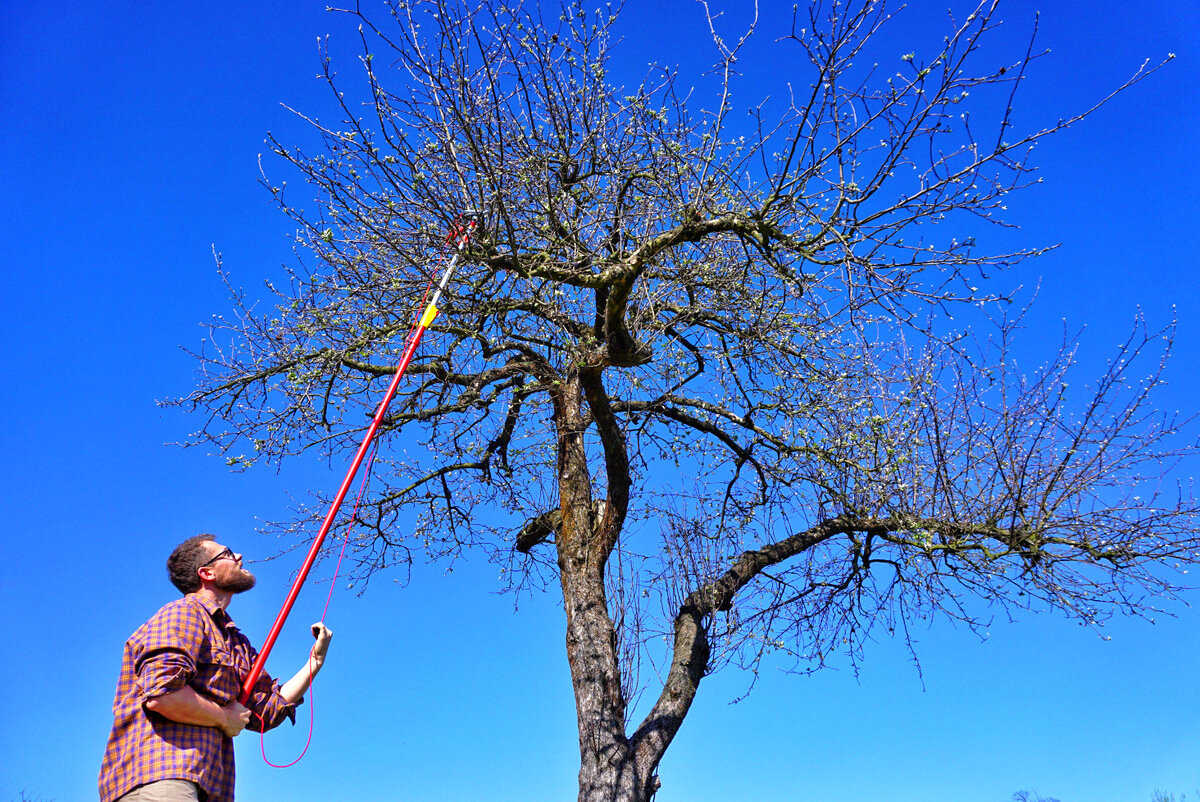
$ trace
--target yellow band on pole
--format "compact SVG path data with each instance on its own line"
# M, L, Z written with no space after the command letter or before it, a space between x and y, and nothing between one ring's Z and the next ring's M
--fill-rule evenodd
M437 310L436 305L431 303L425 311L420 321L420 327L427 327L433 321L437 314Z

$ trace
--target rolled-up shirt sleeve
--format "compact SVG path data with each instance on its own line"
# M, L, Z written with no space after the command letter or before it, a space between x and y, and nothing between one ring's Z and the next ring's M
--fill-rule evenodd
M184 606L173 609L171 613L151 622L137 642L132 644L136 676L135 685L142 705L149 700L178 690L193 680L197 672L197 659L204 649L206 625L201 616L205 614L203 608Z
M277 681L264 673L258 678L252 691L248 706L253 712L248 728L257 732L269 730L282 724L285 719L295 724L296 707L303 703L303 697L293 704L288 703L281 693L281 687Z
M149 700L180 690L195 674L195 661L186 653L172 649L159 649L141 659L135 683L140 702L144 705Z

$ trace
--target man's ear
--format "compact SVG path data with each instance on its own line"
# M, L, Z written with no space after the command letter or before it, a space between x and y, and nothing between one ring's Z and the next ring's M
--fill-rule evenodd
M197 569L197 574L200 578L202 582L212 581L215 575L211 566L204 566Z

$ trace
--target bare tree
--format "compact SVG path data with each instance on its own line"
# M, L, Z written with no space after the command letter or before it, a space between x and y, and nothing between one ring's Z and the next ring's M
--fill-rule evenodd
M335 124L308 118L324 144L312 154L272 139L276 153L307 180L305 212L266 179L308 254L265 314L235 292L237 316L217 321L202 361L201 388L182 402L209 414L193 441L216 444L234 465L281 460L314 448L334 455L353 447L391 374L426 283L438 232L467 208L480 211L482 226L432 328L437 346L417 359L389 417L364 530L353 545L359 575L476 549L501 564L514 590L560 583L580 733L580 800L647 800L659 785L656 770L708 672L782 655L798 673L819 669L832 653L859 659L865 638L884 630L902 637L912 619L945 615L972 625L999 606L1054 608L1092 625L1115 613L1140 614L1177 589L1176 567L1196 560L1196 501L1160 478L1193 448L1151 402L1173 334L1139 325L1086 395L1069 395L1070 338L1036 370L1018 369L1012 345L1022 307L1005 269L1040 251L994 252L975 244L1000 218L1006 196L1034 180L1031 148L1096 108L1023 132L1011 117L1018 90L1037 56L1032 45L1008 63L982 66L981 48L999 22L988 0L948 25L936 53L897 57L884 47L890 12L881 1L813 2L774 46L790 48L785 96L736 101L738 55L752 46L757 19L737 41L723 38L710 12L717 71L689 90L672 70L653 68L631 89L611 80L614 15L568 2L552 12L486 0L394 0L386 27L359 11L366 102L355 101L325 68L340 110ZM402 436L427 444L418 458L401 451ZM1113 96L1151 72L1144 65Z
M1013 794L1012 798L1012 802L1061 802L1055 798L1043 797L1033 792L1025 791L1018 791Z

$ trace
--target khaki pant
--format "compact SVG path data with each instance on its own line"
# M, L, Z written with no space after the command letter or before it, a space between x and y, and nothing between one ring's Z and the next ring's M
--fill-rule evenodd
M199 802L203 797L196 784L185 780L172 779L153 782L140 786L119 798L118 802Z

